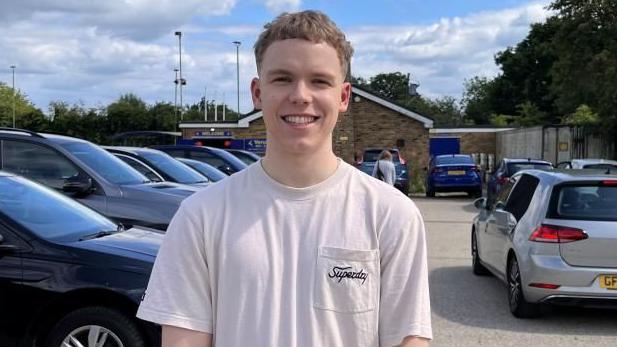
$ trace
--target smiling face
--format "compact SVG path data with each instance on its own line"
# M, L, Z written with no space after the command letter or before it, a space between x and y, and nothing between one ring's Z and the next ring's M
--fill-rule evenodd
M273 42L265 51L260 70L260 78L252 81L251 88L254 106L262 110L268 137L267 151L271 154L277 153L299 155L312 153L327 155L332 153L332 132L336 124L339 112L346 112L352 87L344 81L344 76L336 50L325 42L317 43L301 39L287 39Z

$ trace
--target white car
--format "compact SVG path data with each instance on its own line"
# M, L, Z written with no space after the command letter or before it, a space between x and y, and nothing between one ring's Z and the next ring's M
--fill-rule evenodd
M557 165L557 168L570 169L617 169L617 161L613 160L601 159L575 159L566 162L562 162Z

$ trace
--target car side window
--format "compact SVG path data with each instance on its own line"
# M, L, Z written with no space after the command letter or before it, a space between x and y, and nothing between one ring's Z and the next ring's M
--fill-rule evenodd
M155 172L146 166L141 162L133 158L123 155L115 155L120 159L148 178L149 180L157 182L163 181L163 179Z
M490 209L494 209L497 205L505 206L509 195L517 181L518 177L514 177L509 179L508 183L506 183L500 191L497 197L493 203Z
M539 179L527 174L521 176L517 183L514 187L506 202L504 210L510 212L515 217L517 221L523 217L527 210L535 192L539 184Z
M191 151L191 158L197 160L204 161L217 168L219 168L222 166L226 166L227 164L224 160L209 153L201 151Z
M50 187L58 189L62 189L65 179L79 175L79 170L76 166L60 153L48 147L38 144L20 141L3 140L3 165L2 169L38 182Z
M189 158L187 157L184 149L160 149L169 155L173 157Z

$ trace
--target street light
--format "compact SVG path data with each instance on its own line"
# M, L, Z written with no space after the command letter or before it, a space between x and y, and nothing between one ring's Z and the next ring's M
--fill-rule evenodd
M174 35L178 36L179 44L179 73L180 95L180 116L182 120L183 118L183 99L182 86L186 84L186 82L182 76L182 53L181 44L182 32L180 31L176 31Z
M234 43L236 45L237 57L237 109L238 119L240 115L240 103L239 84L239 47L241 44L241 42L239 41L233 41L233 45Z
M15 89L15 70L16 66L15 65L11 65L10 67L12 70L12 91L13 95L12 106L12 122L13 126L11 127L15 128L15 100L16 96Z
M178 71L180 71L176 68L174 68L175 76L174 82L175 86L174 95L174 112L175 120L176 124L178 122L177 111L177 106L178 86L178 82L179 84L178 75Z

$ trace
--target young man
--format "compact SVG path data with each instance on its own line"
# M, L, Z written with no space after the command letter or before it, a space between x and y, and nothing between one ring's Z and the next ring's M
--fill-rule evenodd
M267 130L267 153L260 162L186 199L170 225L153 270L147 291L137 316L163 325L163 347L239 346L288 347L311 346L427 346L431 333L425 238L423 222L415 205L394 188L363 173L336 157L332 150L332 135L339 113L347 110L352 88L344 79L353 50L342 33L329 18L318 12L306 11L301 13L283 14L265 27L255 46L258 75L251 84L254 106L262 111Z

